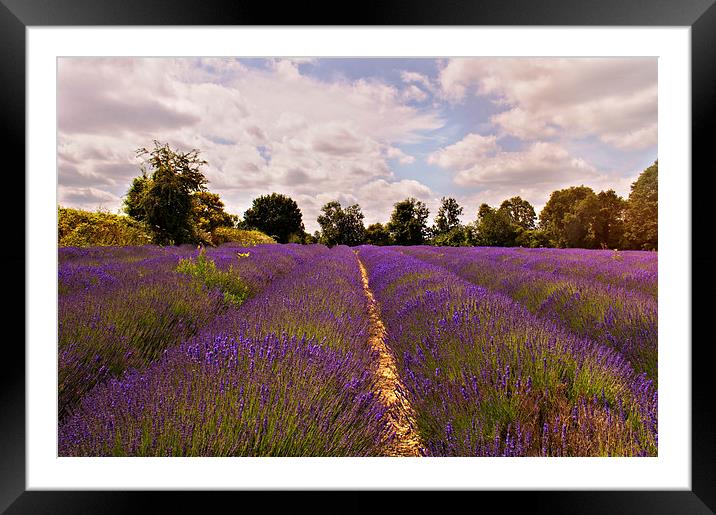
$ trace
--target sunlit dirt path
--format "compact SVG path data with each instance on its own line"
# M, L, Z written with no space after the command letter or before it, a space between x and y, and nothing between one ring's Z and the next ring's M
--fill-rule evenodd
M405 389L398 375L394 358L387 348L384 342L385 328L381 320L378 305L369 286L367 270L356 253L357 259L361 274L364 291L368 301L370 327L369 332L369 345L378 352L379 358L377 373L377 381L380 397L387 410L390 430L386 438L385 456L420 456L420 443L415 427L415 416L409 401L401 394ZM394 433L394 437L390 439L390 433Z

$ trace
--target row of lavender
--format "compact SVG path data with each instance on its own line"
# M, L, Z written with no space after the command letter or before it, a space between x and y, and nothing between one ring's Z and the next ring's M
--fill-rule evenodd
M387 331L386 343L393 351L417 418L419 436L430 455L481 456L541 456L655 455L657 451L657 393L649 379L634 372L629 362L612 349L576 335L554 320L536 316L508 296L471 283L444 268L388 248L362 247L358 253L368 269L370 284L380 304Z
M161 357L143 369L129 368L119 377L102 382L88 393L60 426L59 443L60 455L205 456L358 456L380 454L384 444L386 424L383 407L374 393L375 357L367 345L366 302L354 253L344 247L329 250L321 246L313 246L297 259L293 267L282 265L284 276L274 280L237 309L225 309L183 342L162 353ZM257 262L272 261L293 248L273 245L263 256L257 248L249 251ZM222 266L221 248L215 256L217 265Z
M599 281L609 285L635 290L657 298L657 289L658 256L656 252L600 250L540 248L534 249L518 248L484 247L470 251L478 251L483 258L495 261L503 261L527 269L577 278L586 278Z
M198 250L190 246L176 248L136 247L59 248L59 269L58 273L59 311L59 418L63 419L93 386L130 368L142 368L159 357L163 351L176 345L195 334L229 308L220 291L208 289L190 277L174 272L179 260L196 254ZM254 295L278 278L289 273L302 262L309 261L318 249L296 245L280 246L265 245L247 249L226 246L210 250L209 255L220 267L234 266ZM238 259L238 252L250 253L251 259Z
M404 248L406 254L445 268L468 281L508 295L536 315L553 320L569 331L620 352L638 372L645 372L651 380L657 381L657 348L658 326L656 263L656 253L636 252L615 254L611 251L553 250L545 253L539 249L501 249L475 248L467 249L423 247Z

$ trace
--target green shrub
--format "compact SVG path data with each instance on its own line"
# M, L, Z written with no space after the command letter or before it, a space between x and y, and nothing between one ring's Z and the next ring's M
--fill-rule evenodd
M204 248L202 248L196 259L181 259L176 269L177 272L183 273L191 276L197 279L201 282L208 288L216 288L222 291L225 301L238 306L248 297L249 291L248 287L231 266L227 272L217 269L216 264L210 258L206 257ZM239 257L246 256L240 254Z
M244 246L254 246L260 244L266 244L277 243L274 239L259 231L255 230L244 230L228 227L218 227L211 233L211 240L214 245L219 245L231 242Z
M91 212L78 209L58 207L58 243L59 247L72 246L84 247L89 246L109 246L144 245L152 242L151 232L145 224L124 216L101 212Z
M437 246L451 246L456 247L465 246L469 246L469 239L470 235L467 228L463 226L459 226L453 228L448 231L435 236L432 241L432 245Z

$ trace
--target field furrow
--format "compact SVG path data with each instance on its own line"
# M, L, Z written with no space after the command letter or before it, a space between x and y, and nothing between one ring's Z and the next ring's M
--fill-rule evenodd
M421 446L415 427L415 414L405 393L405 388L399 376L393 356L385 344L385 328L380 316L380 312L370 287L367 272L362 262L357 258L361 273L365 294L368 300L369 321L370 325L368 344L378 354L378 365L376 371L376 383L381 401L386 408L389 425L389 434L387 439L386 456L421 456Z

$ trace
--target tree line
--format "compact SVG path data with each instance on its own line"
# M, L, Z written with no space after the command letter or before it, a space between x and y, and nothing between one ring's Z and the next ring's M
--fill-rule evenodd
M584 185L553 191L538 217L531 203L517 196L505 200L498 206L480 205L472 222L464 224L460 221L464 211L455 198L443 197L433 223L429 225L429 211L424 202L412 197L395 203L388 222L365 225L363 213L358 203L343 207L337 200L326 203L317 219L320 229L313 234L306 233L301 211L295 200L278 192L255 198L242 219L226 212L219 195L208 191L206 179L200 168L207 163L200 158L198 149L183 153L155 141L153 149L140 148L136 153L145 160L140 175L133 180L124 201L124 210L131 218L146 223L151 229L157 244L212 243L212 237L221 227L261 231L281 243L319 243L327 245L408 245L594 248L656 250L658 245L658 161L643 171L633 184L628 198L624 199L611 190L596 192Z

